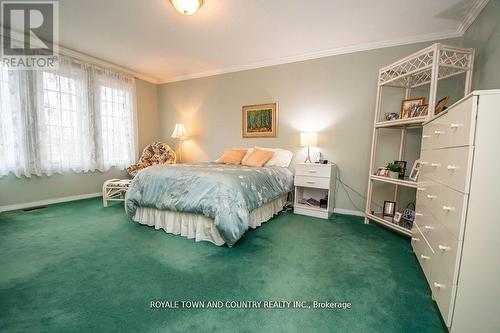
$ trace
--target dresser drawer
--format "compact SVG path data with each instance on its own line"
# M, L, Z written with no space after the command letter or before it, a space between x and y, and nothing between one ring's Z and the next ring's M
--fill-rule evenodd
M331 165L327 164L326 165L318 164L297 164L296 166L295 173L298 177L300 175L304 176L308 176L325 177L330 178L331 176Z
M470 98L457 105L447 113L424 126L422 136L422 150L426 150L453 147L473 145L473 139L472 135L475 122L474 120L475 114L474 110L472 106L475 100L474 98Z
M445 228L443 227L439 227L432 231L435 231L426 238L434 251L433 262L433 272L439 271L443 271L452 279L452 283L456 284L458 275L459 259L462 247L462 243Z
M417 225L414 223L412 231L412 238L411 243L415 254L429 283L431 282L433 252Z
M440 311L446 326L450 327L452 318L454 301L457 285L452 283L452 278L447 275L443 270L437 268L433 273L430 283L433 298L436 302Z
M461 147L423 151L421 153L421 175L425 177L464 193L468 193L469 187L469 176L472 158L473 156L473 146L467 146L465 147Z
M454 235L457 239L462 240L466 213L465 211L468 195L452 189L445 185L439 184L433 181L423 181L419 186L417 190L416 211L417 217L422 214L426 216L432 215L433 218L441 224ZM419 225L422 226L421 222Z
M297 186L309 187L325 189L329 189L330 187L330 178L306 176L298 175L296 177L295 175L294 185Z
M415 218L414 225L416 225L421 234L425 237L425 239L433 251L435 250L429 240L433 235L436 231L436 230L440 228L444 228L437 220L430 211L425 208L419 207L418 214Z

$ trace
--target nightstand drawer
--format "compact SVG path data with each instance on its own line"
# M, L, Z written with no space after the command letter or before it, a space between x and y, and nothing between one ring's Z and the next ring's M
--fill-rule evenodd
M298 176L309 176L324 177L328 177L328 179L331 175L331 165L327 164L328 165L316 164L298 164L297 166L296 164L296 169L295 174Z
M314 188L329 189L330 187L330 178L319 177L315 177L298 175L296 177L295 175L294 185L297 186L310 187Z

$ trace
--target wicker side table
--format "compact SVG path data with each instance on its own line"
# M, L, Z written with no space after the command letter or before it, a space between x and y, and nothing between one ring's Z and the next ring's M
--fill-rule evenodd
M108 201L125 201L125 194L129 187L132 180L130 179L111 179L104 182L102 189L103 197L103 206L106 207L108 206Z

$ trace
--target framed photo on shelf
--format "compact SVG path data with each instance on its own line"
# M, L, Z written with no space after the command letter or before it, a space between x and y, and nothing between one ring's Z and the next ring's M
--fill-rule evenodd
M415 116L417 117L426 116L428 115L428 104L424 104L419 106L416 108Z
M383 216L394 217L395 213L396 206L396 202L390 201L384 201L383 210Z
M436 115L440 113L446 109L447 108L447 104L449 99L449 96L446 96L437 102L436 105L434 114Z
M383 176L385 177L389 175L389 170L385 167L379 167L377 170L376 175L379 176Z
M404 119L411 118L415 111L417 107L425 104L425 97L420 97L416 98L408 99L403 100L401 104L400 115L400 119Z
M409 179L413 181L417 181L420 170L421 165L420 160L416 160L413 165L410 175L409 174Z
M394 164L398 164L402 166L402 170L403 171L399 172L399 178L402 179L404 178L406 170L407 162L408 161L394 161Z
M395 223L399 223L401 219L402 215L402 213L400 212L395 212L393 219L393 220Z

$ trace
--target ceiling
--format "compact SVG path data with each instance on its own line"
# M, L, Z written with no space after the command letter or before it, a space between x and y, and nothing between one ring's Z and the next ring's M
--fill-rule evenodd
M195 15L187 16L177 13L168 0L60 0L60 45L105 60L143 74L156 82L168 82L284 63L374 48L460 36L488 1L486 0L330 0L206 0L204 5Z

